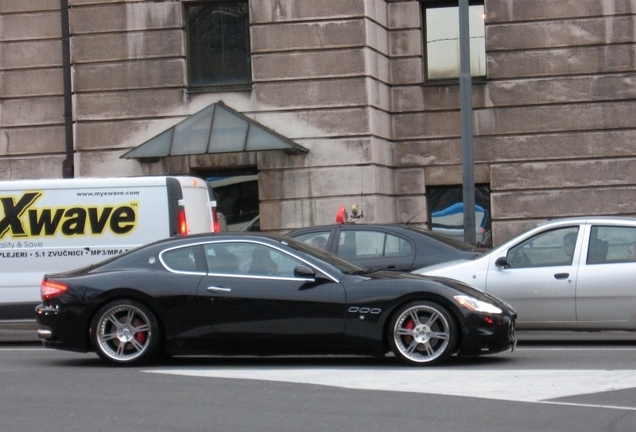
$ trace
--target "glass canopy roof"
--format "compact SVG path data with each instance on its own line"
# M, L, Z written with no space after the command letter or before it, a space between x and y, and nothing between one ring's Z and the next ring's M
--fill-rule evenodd
M154 158L170 156L174 156L269 150L283 150L290 154L307 153L307 149L237 112L220 102L211 105L185 119L174 126L122 155L121 158Z

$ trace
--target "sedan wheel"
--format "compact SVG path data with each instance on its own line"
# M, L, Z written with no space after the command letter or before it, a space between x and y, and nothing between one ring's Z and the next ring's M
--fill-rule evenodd
M457 332L455 322L447 310L436 303L421 301L417 301L402 306L396 313L391 321L389 328L389 342L392 350L396 357L402 361L411 364L429 365L442 363L453 354L457 339Z
M130 300L117 300L106 305L97 313L91 327L92 342L95 350L102 359L119 364L128 364L139 363L149 360L155 355L159 345L160 333L156 318L153 313L140 303Z

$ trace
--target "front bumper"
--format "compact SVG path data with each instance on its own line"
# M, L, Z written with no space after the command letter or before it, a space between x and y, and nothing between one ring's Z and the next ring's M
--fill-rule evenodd
M493 354L505 351L514 351L516 348L517 340L515 328L515 322L516 316L502 315L476 315L471 316L469 319L472 325L468 325L464 329L461 347L458 353L459 356L475 356L480 355Z

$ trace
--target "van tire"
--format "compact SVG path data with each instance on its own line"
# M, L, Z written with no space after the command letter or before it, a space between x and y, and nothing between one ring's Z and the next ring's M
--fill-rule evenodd
M127 299L119 299L106 304L96 313L91 325L90 332L93 348L100 358L108 362L119 365L128 365L145 363L156 357L162 336L159 324L154 313L138 301Z

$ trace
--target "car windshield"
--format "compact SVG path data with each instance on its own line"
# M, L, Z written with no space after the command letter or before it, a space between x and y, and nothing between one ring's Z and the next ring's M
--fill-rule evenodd
M292 238L287 238L282 242L296 250L326 262L339 270L343 273L347 275L368 273L370 270L352 263L341 258L336 255Z

